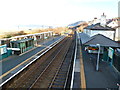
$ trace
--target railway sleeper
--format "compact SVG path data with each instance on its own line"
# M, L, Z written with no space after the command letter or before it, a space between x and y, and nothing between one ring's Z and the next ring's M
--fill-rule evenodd
M58 86L64 87L64 83L66 82L55 82L55 84L54 82L52 86L55 86L53 85L60 87Z
M58 75L63 75L67 74L67 72L61 73L63 72L59 72Z
M61 72L66 72L68 70L63 69L61 70L59 71Z
M52 86L51 88L56 90L57 89L62 89L63 86L58 85L60 86L53 85L55 86Z
M58 76L57 78L56 76L55 82L57 80L61 80L62 81L66 79L66 77Z
M62 67L69 66L70 62L71 61L65 61L62 66Z
M55 83L64 83L64 81L59 79L55 80Z
M65 82L63 81L56 81L52 84L54 85L55 84L64 85Z
M63 64L64 65L60 68L63 69L68 69L69 63L67 63Z
M60 72L57 74L63 74L67 72L65 72Z
M63 87L64 87L64 84L60 83L53 83L53 86L60 87L58 86Z
M57 77L65 77L67 75L65 74L58 74Z
M54 79L63 80L66 78L64 77L57 77Z
M68 65L64 65L60 68L66 70L68 69Z

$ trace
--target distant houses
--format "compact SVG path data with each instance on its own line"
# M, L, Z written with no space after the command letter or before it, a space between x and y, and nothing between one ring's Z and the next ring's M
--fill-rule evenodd
M112 19L107 25L108 26L115 29L116 31L115 37L115 41L120 41L120 18L114 18L116 19Z
M96 45L99 44L101 47L100 51L101 49L102 51L102 56L101 60L105 61L111 65L112 66L116 68L116 71L117 69L120 73L120 44L116 42L119 42L120 40L120 18L110 19L106 19L106 15L103 12L103 15L101 15L101 19L94 18L94 20L90 22L89 22L87 27L85 27L83 32L87 35L91 37L85 42L85 40L83 44L86 46L86 44L89 48L91 44L92 45ZM92 52L95 50L91 50Z
M107 19L105 18L107 18L105 14L104 13L100 16L102 17L99 19L95 17L94 19L88 22L83 22L76 25L76 24L73 26L69 26L70 29L72 29L83 32L89 35L90 37L98 34L101 34L111 39L116 41L120 41L120 16L119 18Z
M84 28L84 33L88 34L90 37L95 36L93 35L101 34L112 39L113 40L115 40L115 29L112 28L107 26L102 26L101 23L99 23L95 24L93 26L93 24Z
M106 15L103 13L103 15L101 15L101 19L98 21L99 20L94 20L92 24L91 22L91 25L88 25L88 26L84 28L84 33L88 34L90 37L98 34L101 34L105 36L111 38L109 39L115 40L116 36L116 29L111 27L107 25ZM110 24L110 23L109 22L109 24Z
M98 53L98 49L100 49L101 59L101 61L105 61L106 62L112 66L116 68L116 70L120 72L120 43L118 43L120 40L120 18L108 19L106 19L106 15L104 13L102 14L100 19L95 18L92 20L88 22L86 26L84 25L83 31L81 31L83 33L80 33L80 37L82 45L83 45L85 50L89 52L87 53ZM80 27L83 27L82 24L78 24L80 25L77 25L71 28L74 30L80 31ZM100 47L100 48L97 47L98 43Z

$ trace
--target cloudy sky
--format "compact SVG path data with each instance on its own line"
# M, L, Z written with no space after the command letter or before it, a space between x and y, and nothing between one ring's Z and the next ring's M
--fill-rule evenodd
M100 15L104 12L107 16L107 18L117 17L118 15L118 1L120 0L0 0L0 28L9 28L13 26L27 24L47 25L54 26L64 26L73 23L77 21L84 20L90 20L96 17L100 18Z

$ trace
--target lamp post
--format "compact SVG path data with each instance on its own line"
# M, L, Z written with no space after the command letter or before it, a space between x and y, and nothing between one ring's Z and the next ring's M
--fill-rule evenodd
M99 67L99 62L100 50L100 44L95 44L98 46L99 50L98 51L97 62L96 67L96 71L98 71Z

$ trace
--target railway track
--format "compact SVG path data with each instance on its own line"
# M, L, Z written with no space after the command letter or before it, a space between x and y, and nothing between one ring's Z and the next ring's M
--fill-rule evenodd
M61 40L61 43L57 45L49 51L44 55L38 59L38 60L28 67L26 69L22 74L18 75L18 77L11 82L13 83L8 83L2 87L5 88L30 88L28 89L37 88L55 88L59 87L61 88L65 88L67 81L68 76L70 67L71 64L74 50L73 51L74 47L73 48L74 44L73 37L69 37L65 38L62 42ZM59 78L61 77L65 77L64 78L64 81L63 78ZM61 82L63 83L60 83ZM64 85L61 85L62 84Z
M54 88L68 88L70 87L66 84L68 84L68 80L70 71L70 68L72 64L72 61L74 57L74 45L75 45L74 41L73 41L69 48L69 49L64 60L60 66L58 71L56 73L52 81L49 86L50 90L52 88L56 89Z
M0 79L1 83L0 81L0 87L4 87L2 86L9 82L14 81L13 79L17 78L15 77L18 76L16 77L21 76L19 75L23 73L20 73L26 71L26 68L36 61L36 60L42 56L54 47L62 41L65 37L66 36L64 36L62 37L58 40L48 46L45 46L47 47L43 49L39 52L27 59L21 63L17 65L17 66L5 73L1 76L0 75Z
M66 86L68 75L71 63L72 57L73 51L74 53L73 47L74 43L73 41L71 45L71 40L67 46L62 49L61 50L57 56L59 57L55 57L54 60L51 65L47 67L48 68L44 71L42 75L38 77L38 78L33 84L30 88L53 88L54 85L54 88L65 88ZM51 69L52 68L54 69ZM56 82L57 81L59 82ZM56 84L58 85L55 85Z

